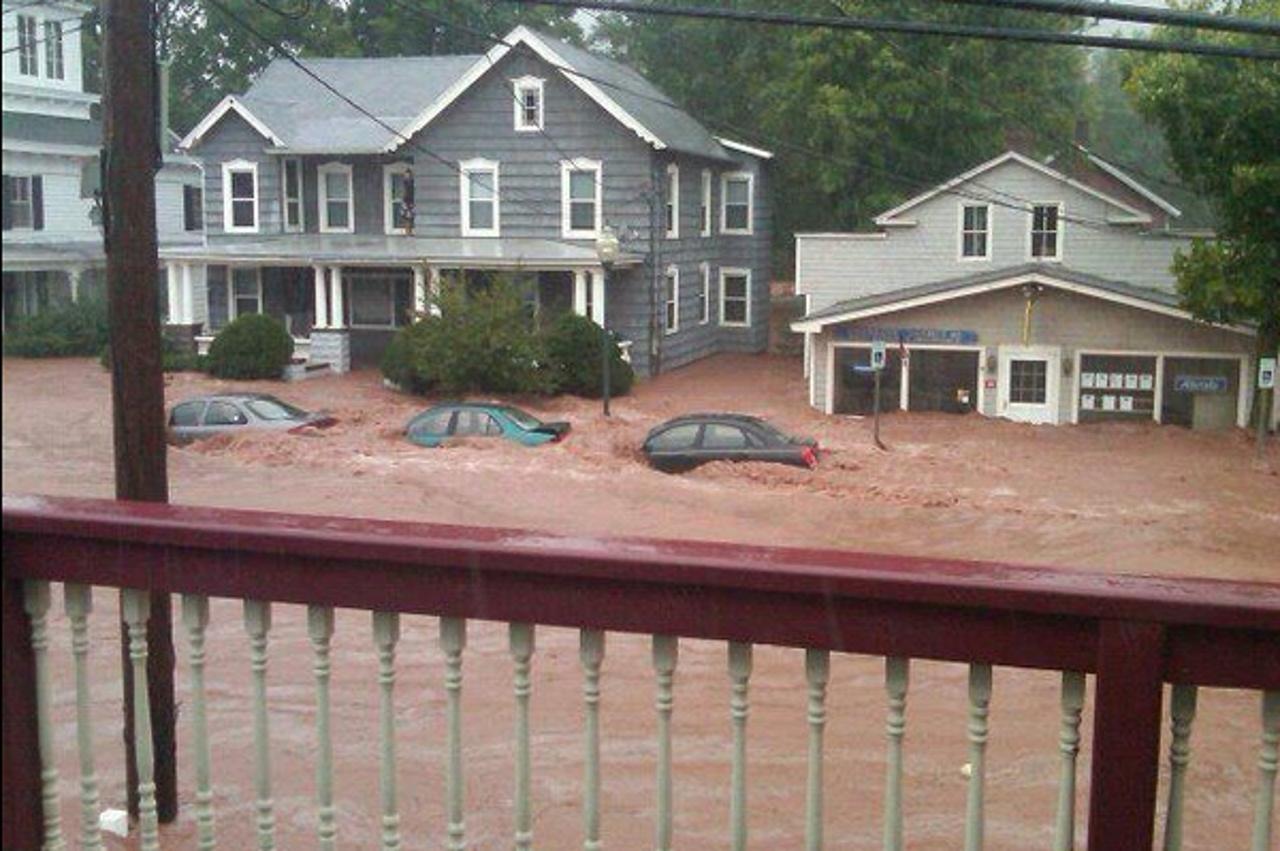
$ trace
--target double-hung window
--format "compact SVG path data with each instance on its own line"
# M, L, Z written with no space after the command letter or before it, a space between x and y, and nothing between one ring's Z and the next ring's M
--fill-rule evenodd
M462 236L500 236L499 175L499 163L490 160L476 159L462 162L460 166L461 182Z
M700 236L709 237L712 233L712 173L710 169L703 169L701 173L701 190L699 216L700 228Z
M281 176L283 217L283 230L287 232L301 232L304 228L303 179L301 158L287 157L282 159L282 172Z
M350 233L354 231L354 206L352 186L352 166L341 163L330 163L319 166L318 171L320 219L320 232Z
M710 264L703 262L700 267L699 315L699 324L706 324L710 318L710 301L711 273Z
M672 334L678 331L679 325L679 268L673 265L667 268L664 279L665 306L664 315L664 329L666 334Z
M739 172L722 175L721 183L722 205L721 232L727 234L750 235L753 229L753 216L752 212L754 179L752 174Z
M17 37L17 49L19 61L19 73L28 76L38 76L38 49L37 26L36 18L29 15L18 15L16 19Z
M256 163L241 160L224 163L222 167L223 185L224 230L229 233L256 233L258 229L258 167Z
M3 175L3 230L39 230L43 229L43 182L41 176L23 175Z
M562 161L562 235L567 238L594 238L600 233L602 222L602 164L598 161L582 159Z
M665 225L666 237L672 239L679 238L680 196L680 175L678 165L672 163L667 166L667 181L665 205Z
M1033 259L1050 260L1057 260L1061 258L1061 241L1062 209L1060 203L1035 204L1032 209L1030 236L1030 255Z
M517 132L538 132L544 129L544 80L536 77L524 77L512 81L514 93L514 127Z
M61 21L51 20L46 20L43 25L44 37L46 77L57 80L65 79L65 68L63 46L63 29Z
M232 281L232 294L231 305L233 318L243 315L262 312L262 281L260 268L254 267L232 267L231 271Z
M414 219L414 196L413 173L408 163L397 163L384 166L384 218L386 225L385 229L388 234L406 234L412 230Z
M750 269L735 269L727 268L720 271L720 324L727 326L750 326L750 295L751 273Z
M961 204L960 255L962 260L981 260L990 259L990 204Z

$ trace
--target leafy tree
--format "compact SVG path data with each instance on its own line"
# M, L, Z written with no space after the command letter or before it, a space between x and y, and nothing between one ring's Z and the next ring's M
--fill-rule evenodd
M487 52L495 43L480 33L502 37L517 25L527 25L572 41L580 41L581 31L574 21L572 11L481 0L351 0L348 10L349 26L362 55L430 55Z
M1184 303L1195 315L1214 322L1257 323L1259 355L1274 354L1280 345L1280 142L1280 63L1158 54L1131 60L1126 86L1140 112L1163 129L1173 163L1182 179L1204 194L1214 208L1220 223L1216 244L1199 244L1179 256L1174 266ZM1230 0L1221 11L1228 14L1280 18L1280 0ZM1236 34L1201 34L1197 38L1221 43L1262 44L1263 39Z

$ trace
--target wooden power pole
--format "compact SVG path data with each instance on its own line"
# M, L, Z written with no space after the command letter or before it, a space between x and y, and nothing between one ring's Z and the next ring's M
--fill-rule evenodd
M161 158L156 125L156 56L153 0L106 0L103 4L103 221L106 255L112 386L116 499L156 502L168 502L155 197L155 173ZM177 816L173 642L171 602L168 593L153 593L148 631L149 656L147 670L153 733L157 808L160 821L173 821ZM124 722L130 811L137 812L137 766L133 745L132 678L126 640L122 640L125 709Z

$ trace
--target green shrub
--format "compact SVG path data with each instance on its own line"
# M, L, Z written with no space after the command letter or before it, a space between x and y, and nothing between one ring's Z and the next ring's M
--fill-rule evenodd
M84 299L77 302L51 308L35 316L19 318L4 335L3 348L5 354L33 358L88 356L96 355L106 344L108 337L108 324L106 304L102 299Z
M207 356L200 355L193 351L185 344L179 342L166 335L162 339L162 370L167 373L207 371ZM99 362L104 369L109 371L111 367L111 350L109 344L103 347L99 355Z
M282 323L265 314L247 314L236 319L225 327L211 343L207 360L208 371L213 375L222 378L245 379L279 379L293 355L293 340Z
M545 346L549 368L556 391L598 399L602 394L602 372L601 359L602 335L600 327L587 317L570 314L559 318L545 334ZM615 336L609 333L611 351L609 361L610 393L617 396L626 395L630 390L634 381L634 373L630 365L624 361Z

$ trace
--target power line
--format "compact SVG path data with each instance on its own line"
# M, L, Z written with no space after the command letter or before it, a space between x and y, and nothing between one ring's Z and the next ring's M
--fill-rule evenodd
M1178 53L1255 60L1280 61L1280 50L1219 44L1086 35L1045 30L901 20L857 18L837 18L766 11L701 6L679 7L636 0L506 0L521 5L541 5L565 8L592 8L605 11L659 16L726 20L780 26L839 29L862 31L1067 45L1164 53Z
M1097 2L1090 0L943 0L949 3L1096 18L1101 18L1170 26L1276 36L1280 36L1280 21L1267 18L1248 18L1177 9L1161 9L1121 3Z

